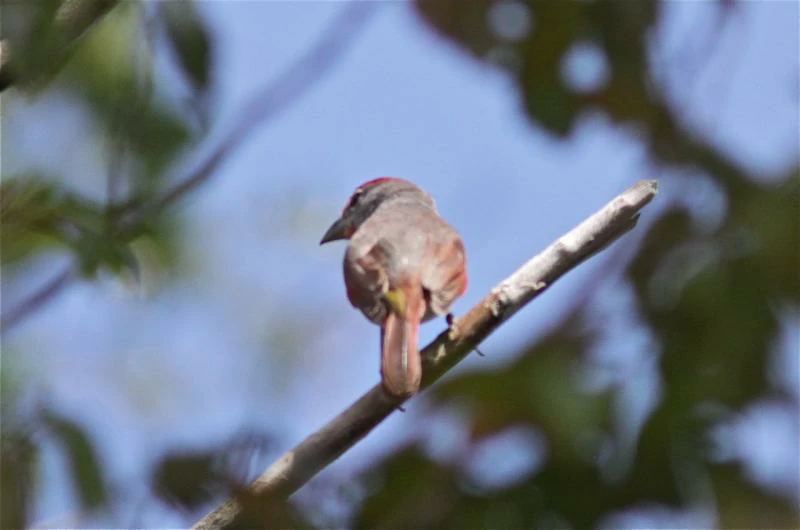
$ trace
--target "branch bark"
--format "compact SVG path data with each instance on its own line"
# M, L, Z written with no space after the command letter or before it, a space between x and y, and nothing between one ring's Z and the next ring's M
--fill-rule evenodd
M653 179L637 183L548 247L492 290L484 299L422 350L423 364L422 388L429 386L464 358L501 324L554 283L557 279L609 245L636 226L641 209L655 197L658 185ZM280 458L246 489L244 496L268 503L284 500L365 436L398 407L403 401L388 396L378 384L344 411ZM199 521L193 528L199 530L233 526L243 514L242 504L233 497Z

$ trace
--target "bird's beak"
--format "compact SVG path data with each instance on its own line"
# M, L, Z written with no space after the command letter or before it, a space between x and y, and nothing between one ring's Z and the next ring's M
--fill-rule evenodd
M347 224L342 217L334 222L326 232L320 241L320 245L337 240L347 239L348 236L347 231Z

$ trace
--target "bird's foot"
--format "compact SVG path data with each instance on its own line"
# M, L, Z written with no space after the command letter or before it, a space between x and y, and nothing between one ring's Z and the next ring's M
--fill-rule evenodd
M447 325L452 338L452 334L457 331L454 327L455 318L453 313L447 313L445 317ZM475 346L474 350L480 357L485 357L484 353Z

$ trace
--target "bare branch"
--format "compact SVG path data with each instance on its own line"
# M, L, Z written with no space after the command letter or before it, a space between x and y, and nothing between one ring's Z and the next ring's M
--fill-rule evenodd
M28 298L17 306L0 316L0 332L5 333L27 316L35 311L50 301L78 275L75 266L69 265L51 279Z
M653 199L657 191L657 182L652 180L638 182L568 233L552 244L492 290L484 299L421 351L424 366L422 386L427 387L465 357L496 328L551 285L560 277L634 228L638 220L640 210ZM246 493L268 502L278 502L286 498L365 436L399 406L403 401L388 396L377 384L346 410L281 457L247 488ZM195 529L230 527L243 512L238 500L231 499L196 523Z

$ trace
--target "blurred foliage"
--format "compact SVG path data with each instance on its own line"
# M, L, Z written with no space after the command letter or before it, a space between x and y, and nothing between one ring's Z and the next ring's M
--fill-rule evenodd
M610 406L619 399L620 384L597 394L582 389L577 375L591 367L587 358L604 326L582 307L503 368L459 375L436 385L428 395L437 408L462 410L467 416L470 448L494 436L520 427L536 429L546 439L546 462L538 469L522 471L512 484L493 488L475 486L466 462L434 459L413 444L372 466L364 479L369 493L354 513L355 528L594 528L631 509L652 506L709 510L717 516L716 526L727 528L798 528L800 518L795 491L776 492L751 482L735 461L714 459L711 432L744 408L766 398L777 398L797 409L797 404L768 377L782 318L796 311L800 292L800 177L796 169L774 184L759 183L759 175L748 175L711 146L682 127L663 100L647 60L648 34L659 21L662 6L657 2L598 1L594 2L417 0L418 12L432 28L480 59L501 65L516 79L529 119L556 136L567 138L585 112L600 110L615 122L633 124L655 158L668 166L691 166L717 182L728 203L724 216L714 230L702 229L690 210L670 205L650 227L637 254L626 270L626 279L633 286L640 319L658 345L663 395L640 429L634 455L627 455L620 426L631 420ZM597 88L573 87L564 76L563 66L570 49L588 44L602 52L611 73ZM529 17L528 32L514 32L521 18Z
M257 474L264 466L258 457L263 456L274 441L267 435L255 433L242 433L218 445L199 451L185 448L166 454L157 464L152 476L152 489L159 498L170 506L186 510L209 505L210 501L224 497L236 498L241 508L236 528L286 528L301 529L310 527L292 505L280 499L270 500L254 496L247 489L248 482L253 478L253 463L257 464Z
M161 12L161 17L165 23L170 42L183 70L198 91L204 92L209 88L211 61L210 55L211 47L210 39L205 27L199 19L194 4L190 2L165 2L159 4L158 8Z
M4 72L3 90L11 83L28 90L40 90L47 86L72 55L76 47L76 42L95 21L101 18L118 3L118 0L90 0L80 1L41 0L37 2L23 2L3 1L3 18L0 22L3 41L7 40L12 49L9 53L11 64L10 73Z
M92 443L82 427L69 420L49 412L44 415L44 423L49 429L54 437L60 442L65 453L66 453L71 475L75 483L75 490L79 495L82 508L87 511L103 506L107 502L108 494L100 462Z
M5 528L23 528L27 526L28 514L33 501L33 493L37 484L37 447L26 431L16 426L4 426L0 444L0 486L4 494L0 497L0 527Z
M166 45L178 50L179 66L192 69L189 75L197 91L206 91L210 75L210 42L201 18L195 14L192 2L180 2L169 8L137 2L121 3L97 0L78 2L10 3L3 21L3 32L13 50L14 90L36 97L43 89L70 94L93 121L98 139L98 153L107 163L108 198L104 204L73 191L69 175L4 174L2 185L2 265L24 262L39 252L61 244L73 252L83 274L92 275L101 267L116 272L139 269L132 244L146 235L151 239L167 264L176 256L169 239L161 236L171 229L157 212L144 216L137 213L168 189L164 177L180 155L197 140L187 116L176 108L166 91L153 91L154 75L155 36L144 31L162 16ZM51 47L67 52L54 54Z
M273 441L268 435L256 433L241 433L222 443L200 450L188 449L184 447L171 451L164 455L156 465L152 477L152 488L158 497L169 504L186 509L193 509L223 494L231 495L243 490L251 474L251 464L258 456L266 453Z
M2 225L2 265L22 261L39 251L59 244L71 249L79 260L83 273L93 274L101 265L117 272L124 267L136 269L135 259L128 246L132 233L120 233L108 221L105 207L35 175L27 175L5 179L0 188L2 210L0 214Z
M663 394L637 434L633 455L623 440L627 418L614 408L622 392L619 384L588 393L583 382L591 352L604 332L603 323L581 306L543 338L528 344L508 366L454 377L440 383L428 394L435 409L463 411L471 450L497 435L521 428L539 432L547 448L542 466L522 470L512 483L487 488L467 472L472 452L445 462L412 444L375 463L363 478L366 496L352 507L351 525L356 528L592 528L627 510L645 507L710 508L720 528L797 528L800 524L793 492L777 493L752 482L738 461L713 458L710 432L752 404L768 398L798 406L767 374L784 317L797 309L800 296L799 224L800 178L797 168L772 185L761 182L684 126L665 101L647 55L653 30L663 22L663 4L654 0L615 1L416 0L416 10L432 30L482 61L502 66L515 81L529 120L558 138L568 139L584 115L601 112L616 124L632 126L656 161L667 167L690 167L716 183L727 207L714 229L702 228L689 209L670 204L648 228L638 252L623 272L633 290L641 323L656 343ZM2 37L12 49L10 70L0 73L0 90L11 78L13 90L32 98L48 90L68 95L89 115L108 164L108 198L102 203L79 194L70 183L74 175L3 174L0 204L2 266L22 266L42 251L57 248L71 252L83 272L137 270L141 246L167 261L174 259L173 232L159 209L147 208L170 190L165 175L201 135L155 68L153 54L167 50L187 83L196 107L207 105L214 77L214 40L193 2L118 2L110 0L45 0L37 2L3 2ZM233 494L244 506L244 527L304 528L309 518L290 504L250 498L225 459L236 451L227 445L198 452L185 449L166 455L154 468L150 483L156 496L182 508L194 508L222 494ZM2 528L27 527L38 473L38 441L31 426L10 421L14 414L4 387L2 446ZM83 508L101 508L112 497L91 438L73 421L48 412L33 422L62 447ZM598 51L609 71L593 86L574 86L564 74L564 64L578 46ZM720 17L735 3L722 1ZM250 455L258 448L236 449Z
M0 430L0 489L3 493L0 497L0 528L26 528L28 512L34 500L33 495L38 479L38 448L33 438L33 426L19 419L14 410L19 391L16 379L19 374L13 374L5 361L0 372L0 419L2 419L2 430Z
M652 0L633 2L602 0L594 2L562 2L555 0L517 2L513 1L476 0L466 3L455 0L418 0L416 4L422 17L437 30L480 58L492 60L507 68L517 79L529 116L546 130L559 136L565 136L573 130L580 115L590 109L601 109L616 121L652 121L658 111L649 88L646 56L648 31L655 25L659 12L659 3ZM603 86L584 91L570 85L562 74L565 58L573 47L586 44L597 46L609 63L610 77ZM521 24L520 17L528 20L529 32L513 31L514 26Z
M106 200L84 195L72 180L86 180L85 175L27 173L3 174L0 189L0 238L4 287L43 252L70 253L82 274L92 277L101 269L117 274L125 272L138 276L140 266L168 266L177 259L174 221L158 209L148 206L172 189L165 178L180 157L200 139L190 116L175 103L185 96L180 87L161 83L162 72L155 70L156 54L174 50L174 67L185 72L191 95L198 100L196 107L206 102L212 75L212 44L203 20L190 0L166 4L109 0L45 0L34 2L3 2L2 32L3 60L0 64L0 90L5 90L6 104L31 100L54 93L87 116L90 126L83 134L96 145L95 154L106 166ZM3 358L2 433L2 528L28 527L40 473L37 456L44 438L54 441L67 461L67 468L84 516L106 507L113 500L96 447L83 426L50 411L26 414L16 405L24 393L24 385L8 374L11 360ZM42 129L42 141L52 141Z

